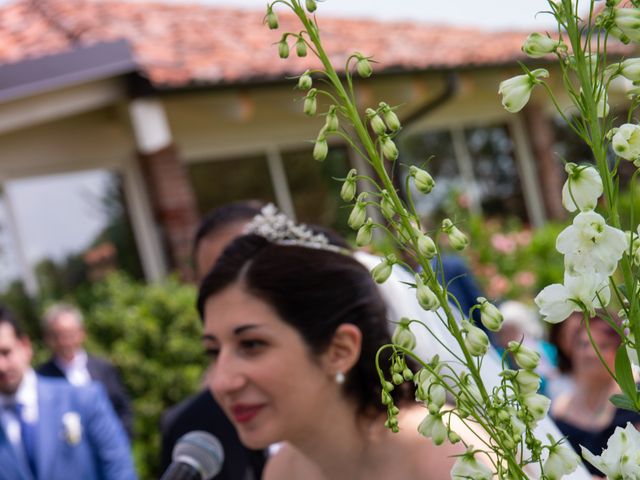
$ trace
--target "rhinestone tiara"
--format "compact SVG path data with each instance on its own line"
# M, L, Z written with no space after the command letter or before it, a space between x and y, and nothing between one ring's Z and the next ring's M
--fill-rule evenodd
M297 224L277 209L275 205L269 203L261 209L260 213L256 215L244 229L244 234L255 234L263 237L272 243L285 246L297 246L314 249L332 251L338 253L349 253L345 249L337 246L330 243L327 237L321 233L315 233L306 224Z

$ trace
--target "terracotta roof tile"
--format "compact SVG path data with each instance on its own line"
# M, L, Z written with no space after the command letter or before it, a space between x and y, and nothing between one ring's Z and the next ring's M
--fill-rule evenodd
M123 38L129 41L141 70L157 87L177 87L192 83L217 84L282 78L319 65L310 57L279 60L275 45L283 31L299 31L294 17L280 13L281 29L271 32L262 23L264 12L197 5L170 4L108 0L21 0L0 8L0 63L7 63L66 51L77 45L90 45L98 42ZM524 58L519 49L527 32L493 32L439 25L320 17L320 27L327 51L333 60L341 64L353 50L372 55L378 63L375 69L431 69L502 64Z

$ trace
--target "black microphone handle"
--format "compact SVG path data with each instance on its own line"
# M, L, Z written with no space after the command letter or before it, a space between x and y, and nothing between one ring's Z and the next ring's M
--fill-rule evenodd
M186 463L180 462L173 462L165 472L161 478L161 480L202 480L201 476L197 469L190 465Z

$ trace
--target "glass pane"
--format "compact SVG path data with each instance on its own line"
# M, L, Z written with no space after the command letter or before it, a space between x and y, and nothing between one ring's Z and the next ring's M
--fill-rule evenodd
M17 261L20 250L35 275L40 299L57 299L65 297L87 282L101 278L110 271L121 269L136 278L142 278L142 270L128 216L120 175L104 170L93 170L66 174L36 177L8 182L5 186L5 193L11 202L3 202L3 214L0 218L1 257L13 258L13 263L1 287L3 298L19 296L24 289ZM9 204L12 209L17 228L12 232L7 221Z
M454 152L450 133L446 130L415 133L402 139L402 156L400 160L403 164L414 165L426 169L436 181L433 191L427 196L418 193L410 182L412 197L419 215L423 217L439 217L446 214L450 207L450 202L454 200L458 193L464 191L464 184L459 172ZM402 186L408 174L408 166L401 169Z
M193 164L188 167L189 174L194 190L199 211L203 215L214 208L233 201L252 199L275 202L275 197L269 172L267 161L264 155L259 156L238 158L227 160Z
M506 128L502 126L491 126L466 129L465 134L468 150L472 160L476 187L483 213L489 216L507 216L514 215L526 221L527 217L526 209L520 183L520 179L513 149L513 143Z
M325 161L319 162L313 159L311 150L288 152L282 154L283 162L296 213L297 219L302 222L323 225L331 228L345 236L352 235L352 231L347 227L347 220L350 210L339 197L342 182L334 179L346 177L349 169L349 163L347 151L343 148L331 148Z

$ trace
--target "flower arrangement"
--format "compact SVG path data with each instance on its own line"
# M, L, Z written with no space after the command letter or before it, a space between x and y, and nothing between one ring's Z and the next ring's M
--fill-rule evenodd
M452 478L529 478L530 472L548 479L560 478L574 470L580 461L562 439L538 438L533 431L549 410L550 400L537 392L541 381L535 371L541 355L514 341L507 347L519 369L504 368L498 385L489 389L479 372L489 347L487 335L448 292L439 255L443 242L459 252L467 249L469 238L450 217L443 219L439 227L427 232L421 225L410 192L428 196L436 183L425 165L410 167L406 200L400 197L387 171L387 165L398 160L399 152L394 140L402 126L394 106L381 102L360 112L356 104L354 77L369 78L373 72L373 58L356 51L348 57L341 76L324 50L316 16L317 0L277 0L268 6L264 22L270 29L279 29L276 7L289 8L300 22L300 31L283 33L278 44L279 57L288 58L293 48L297 56L316 55L323 67L300 74L297 87L305 93L303 109L308 116L324 115L325 121L314 142L313 157L320 162L327 157L330 136L340 137L369 163L374 176L352 170L343 181L341 197L353 205L347 224L357 232L356 243L360 248L371 243L374 230L386 234L405 255L387 254L371 272L376 283L386 282L394 265L400 264L414 273L413 287L418 304L446 326L461 348L455 360L465 366L462 372L436 357L427 359L416 358L412 350L417 342L408 326L419 320L405 319L399 322L391 344L381 348L393 350L391 366L378 364L383 404L387 406L387 428L398 431L398 409L389 393L401 382L414 382L416 399L425 404L428 413L417 431L437 443L462 441L448 420L454 415L472 428L484 431L489 439L476 448L469 444L452 469ZM561 107L548 83L551 74L544 68L529 70L523 65L524 73L502 82L498 89L504 108L516 113L527 105L534 87L544 87L566 124L592 149L595 165L579 165L566 161L567 180L561 195L567 211L575 213L572 224L559 233L555 247L564 257L564 281L544 287L535 300L545 320L551 323L561 322L573 311L583 311L587 330L595 310L617 305L624 322L619 326L611 316L607 319L623 340L612 373L623 393L610 399L618 407L640 410L640 395L633 380L631 360L637 361L640 345L634 340L640 337L640 229L624 232L619 212L619 164L627 160L640 168L640 127L633 122L633 110L640 102L640 59L609 60L606 47L612 36L623 42L640 42L640 0L632 0L629 6L620 7L620 0L609 0L597 10L595 0L580 2L581 8L587 4L587 15L581 18L576 0L549 0L549 12L558 22L556 35L533 33L524 41L523 52L533 58L556 56L563 84L573 105L570 111ZM584 458L615 478L637 478L637 461L618 461L633 444L637 450L637 434L628 429L616 431L601 458L585 451ZM630 81L631 108L626 123L614 129L608 106L608 89L618 77ZM483 327L494 332L501 328L502 316L495 306L481 296L471 311L478 309ZM379 224L367 215L370 208L378 208L386 224ZM496 249L512 249L510 237L496 238ZM407 368L406 357L414 357L421 367L416 373ZM318 97L331 103L326 112L318 112ZM358 190L358 182L368 182L369 190ZM607 152L611 146L616 156L610 162ZM456 400L452 406L446 401L447 395ZM403 261L407 256L417 269ZM638 172L631 179L632 189Z

